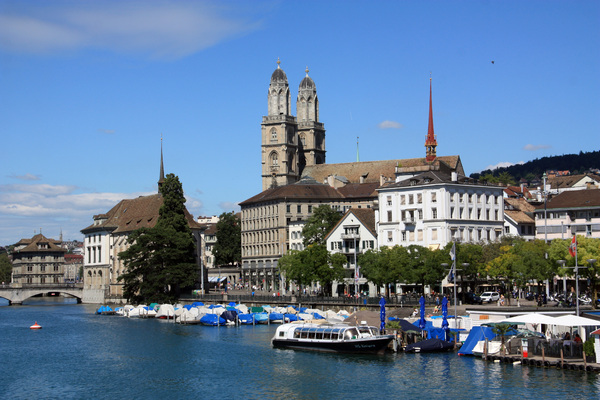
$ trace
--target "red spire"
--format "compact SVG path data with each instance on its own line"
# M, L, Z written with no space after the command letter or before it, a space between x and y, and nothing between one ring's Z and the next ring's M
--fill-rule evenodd
M430 91L429 112L428 133L426 139L425 145L426 149L426 161L431 162L435 160L436 156L436 152L437 142L434 133L433 121L432 100L432 87L431 76L430 78Z

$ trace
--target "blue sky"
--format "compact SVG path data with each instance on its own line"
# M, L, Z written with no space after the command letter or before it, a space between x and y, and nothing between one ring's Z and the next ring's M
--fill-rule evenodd
M517 163L541 157L599 150L600 60L600 2L594 1L250 1L0 1L0 245L9 245L40 231L52 238L83 239L79 231L91 223L93 214L104 213L122 199L156 192L162 134L166 172L178 175L186 192L188 208L194 215L215 215L240 208L236 204L261 191L260 119L267 113L267 88L278 57L289 79L294 107L298 88L307 68L316 85L320 103L320 119L325 125L328 163L355 161L357 136L360 140L360 161L423 157L427 130L430 72L433 78L433 111L438 155L460 155L467 174L504 163Z

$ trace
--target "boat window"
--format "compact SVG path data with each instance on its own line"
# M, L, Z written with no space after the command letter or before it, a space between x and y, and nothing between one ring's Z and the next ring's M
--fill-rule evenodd
M294 330L294 336L292 337L296 338L296 339L301 337L301 333L299 329L295 329L297 330Z
M358 336L358 330L355 328L350 328L346 330L344 335L344 339L348 340L352 339L356 339Z
M301 334L301 338L308 338L308 333L309 329L307 328L303 328Z

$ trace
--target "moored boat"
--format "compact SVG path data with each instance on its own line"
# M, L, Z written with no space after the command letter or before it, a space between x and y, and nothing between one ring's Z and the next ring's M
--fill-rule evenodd
M435 338L431 338L407 345L404 352L420 353L431 352L445 352L454 349L454 343Z
M377 327L363 325L359 326L351 326L344 324L287 323L278 327L272 340L273 347L330 352L372 354L383 354L394 337L393 335L381 335Z

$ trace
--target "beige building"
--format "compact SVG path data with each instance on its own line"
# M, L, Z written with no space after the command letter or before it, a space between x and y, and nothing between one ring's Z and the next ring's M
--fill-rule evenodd
M30 285L37 285L60 284L65 283L64 256L67 250L61 246L61 241L47 238L40 233L29 239L23 239L16 243L12 255L13 262L12 281L12 287L26 287Z
M297 183L268 189L253 197L240 203L241 208L242 252L242 265L245 283L267 290L279 288L280 282L276 276L277 260L290 249L290 241L289 226L298 221L304 221L312 215L313 209L323 204L327 204L342 213L351 208L372 208L377 195L375 190L379 184L347 184L343 187L337 189L325 184L319 183L307 176Z

